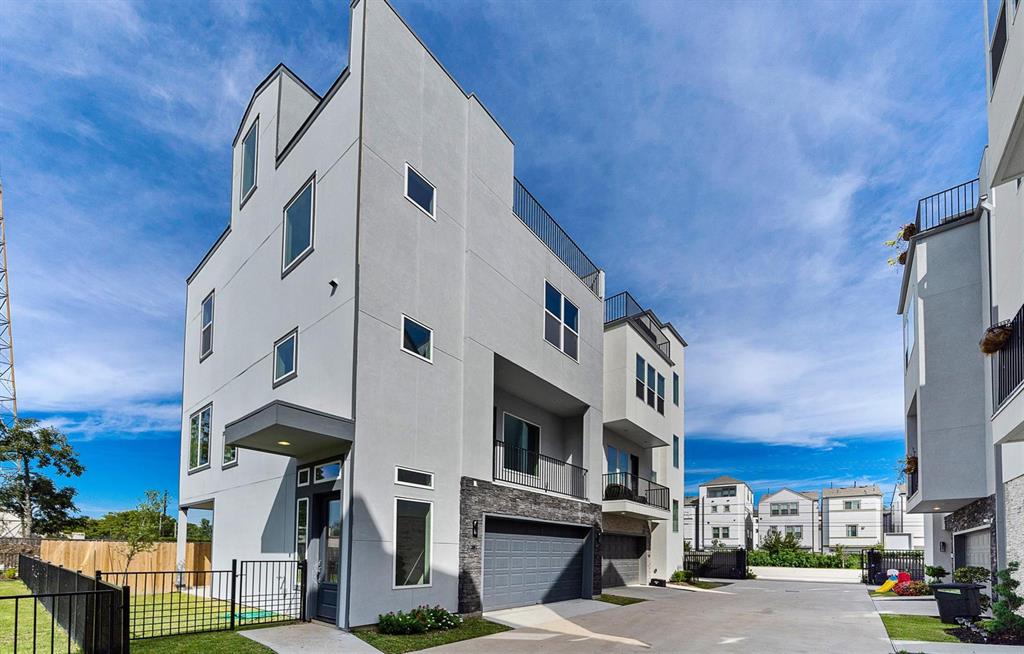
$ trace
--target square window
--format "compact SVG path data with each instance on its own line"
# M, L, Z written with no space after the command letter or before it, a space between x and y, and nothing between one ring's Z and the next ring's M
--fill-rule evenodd
M544 339L573 359L578 361L579 335L578 319L579 315L578 307L570 301L549 283L545 283Z
M336 480L340 478L342 466L340 460L318 465L314 467L313 483L318 483Z
M540 427L512 415L505 413L503 420L503 462L505 469L512 470L533 476L538 475Z
M846 527L847 537L858 537L858 525L847 525Z
M405 587L430 586L432 526L432 504L427 502L396 498L395 518L394 559L394 584L396 588Z
M436 219L435 212L435 188L423 177L407 163L406 166L406 186L405 193L406 197L429 216Z
M403 314L402 319L402 342L401 346L403 350L427 361L432 363L432 330Z
M191 416L190 425L189 469L194 470L207 466L209 462L209 446L212 417L212 403L205 407Z
M297 344L298 327L274 344L274 368L273 381L275 385L286 382L297 376Z
M433 489L433 474L428 472L424 472L401 467L396 467L396 472L395 483L406 485Z
M203 300L201 310L201 329L200 360L204 359L212 353L213 347L214 305L214 293L212 290L209 295Z
M305 486L309 485L310 481L310 468L302 468L297 471L297 486Z
M314 209L314 174L284 209L283 258L283 272L287 272L303 258L313 247Z
M241 196L240 205L244 204L247 199L256 186L256 178L257 164L256 160L257 152L258 128L259 121L257 117L242 143L242 157Z

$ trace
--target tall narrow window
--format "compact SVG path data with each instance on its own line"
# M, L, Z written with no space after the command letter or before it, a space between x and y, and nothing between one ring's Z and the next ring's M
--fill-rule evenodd
M665 379L661 374L657 374L657 384L656 388L657 396L657 411L664 415L665 407Z
M432 363L432 330L408 317L403 315L402 318L402 349L411 354Z
M190 427L189 469L194 470L209 465L209 446L212 416L212 403L191 416Z
M201 330L200 361L213 353L213 347L214 307L214 301L215 295L213 290L203 301L201 312Z
M314 210L314 174L287 205L284 210L283 251L283 272L287 272L292 268L307 254L313 249Z
M573 359L578 360L579 327L578 323L579 313L578 307L550 284L545 282L545 315L544 336L547 341Z
M298 498L296 506L296 528L295 535L297 559L301 561L305 560L308 541L308 527L309 517L308 512L309 498Z
M648 363L647 370L647 404L653 408L656 407L656 396L655 392L656 378L656 373L654 367Z
M256 186L257 168L257 162L258 118L253 124L243 141L242 148L242 160L241 193L240 205L244 204Z
M721 530L721 537L724 539L729 539L730 537L730 528L728 527L723 527Z
M676 469L680 467L680 441L679 436L673 435L673 442L672 440L673 448L672 455L673 465Z
M678 533L679 529L679 504L678 500L674 499L672 501L672 529L673 533Z
M394 584L396 588L404 587L427 586L431 584L431 553L432 509L431 503L398 498L396 502L395 518L394 559Z
M298 329L297 327L274 344L274 365L273 382L275 386L289 381L297 376L297 343Z
M540 427L512 415L505 413L503 421L503 430L504 468L533 476L538 475Z
M846 533L847 537L853 538L858 537L858 525L846 525Z
M645 383L645 378L646 362L638 353L636 356L636 397L644 401L646 384Z
M436 188L406 162L406 180L405 197L413 203L431 218L436 219L435 207L436 201Z
M680 399L680 379L678 373L673 373L673 382L672 380L673 387L673 404L679 407Z

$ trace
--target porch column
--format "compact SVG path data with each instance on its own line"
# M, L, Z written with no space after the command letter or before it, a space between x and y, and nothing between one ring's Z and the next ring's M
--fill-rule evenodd
M604 471L603 456L603 413L593 407L589 407L583 417L583 464L587 471L587 498L590 502L601 504L603 491L602 484L602 475Z
M179 507L178 512L176 540L176 566L179 571L185 569L185 562L187 538L187 521L188 507Z

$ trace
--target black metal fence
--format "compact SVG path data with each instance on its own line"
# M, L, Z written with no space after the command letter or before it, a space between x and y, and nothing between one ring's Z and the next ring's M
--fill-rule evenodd
M627 500L649 505L668 510L670 503L670 489L666 487L634 474L620 472L603 475L604 486L603 500Z
M915 222L918 233L932 228L967 217L973 214L979 202L979 179L974 179L919 200Z
M86 654L127 654L129 650L128 617L130 609L130 590L24 555L20 555L17 574L32 594L0 597L0 602L13 603L13 609L8 609L8 613L13 615L12 633L8 638L13 645L12 652L82 652Z
M134 597L129 617L131 640L182 634L231 630L239 626L305 620L306 563L294 561L233 561L230 570L195 571L107 572L97 573L103 579L130 586Z
M912 580L924 580L924 552L919 550L889 550L870 549L861 551L861 567L864 583L879 585L885 582L888 575L888 570L893 569L910 574Z
M993 368L995 378L995 409L1002 405L1024 381L1024 307L1023 305L1009 324L1013 331L1007 343L994 354Z
M696 551L683 552L684 570L688 571L699 577L734 579L745 579L747 566L747 551L743 549L730 549L728 550Z
M582 499L586 499L586 469L542 454L534 450L530 450L509 445L497 439L494 444L494 479L571 496Z
M518 179L514 179L513 212L546 246L596 294L600 295L600 272L598 268L575 242L533 196Z

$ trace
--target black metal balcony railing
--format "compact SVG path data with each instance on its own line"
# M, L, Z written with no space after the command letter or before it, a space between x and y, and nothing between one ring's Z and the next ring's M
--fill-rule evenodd
M630 473L618 472L603 475L604 486L603 500L627 500L656 507L668 511L670 504L670 489L649 480Z
M583 499L586 499L586 469L533 451L506 444L497 439L494 444L494 479Z
M1002 405L1024 381L1024 305L1009 323L1013 331L1007 343L993 355L993 373L996 379L996 408Z
M643 309L628 291L623 291L605 300L605 324L625 318L632 318L634 322L653 345L667 358L671 358L671 343L661 330L661 324L650 311Z
M979 202L979 179L975 179L919 200L916 215L915 224L919 233L959 219L965 218L973 214Z
M919 474L917 468L913 472L907 473L908 491L908 497L912 497L917 491L919 487Z
M551 251L597 295L600 296L600 271L584 252L533 196L518 179L514 179L513 212Z

